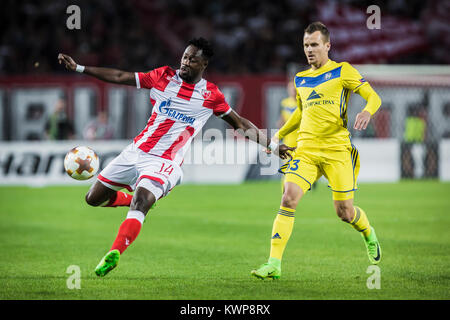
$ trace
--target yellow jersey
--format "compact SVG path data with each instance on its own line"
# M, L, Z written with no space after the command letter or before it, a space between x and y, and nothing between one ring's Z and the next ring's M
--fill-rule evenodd
M346 62L338 63L329 59L326 64L315 70L310 69L297 73L294 79L297 93L297 108L288 121L275 135L280 139L293 130L298 128L298 134L297 143L298 148L305 147L334 148L351 147L350 134L347 128L348 123L347 110L348 103L351 92L357 92L364 87L368 87L373 91L370 86L355 68ZM370 108L368 104L366 108L372 115L380 105Z
M287 97L282 100L280 104L281 108L281 118L285 124L297 108L297 101L295 98L291 97ZM297 140L298 134L296 130L286 135L283 139L283 143L288 146L291 147L295 147L297 144Z

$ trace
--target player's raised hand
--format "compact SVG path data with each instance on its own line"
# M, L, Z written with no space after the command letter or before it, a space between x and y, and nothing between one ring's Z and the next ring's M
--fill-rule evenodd
M371 115L368 111L364 110L363 111L357 114L356 117L354 125L354 129L359 130L365 130L370 121L371 117Z
M297 148L295 147L289 147L284 144L282 144L273 152L277 153L280 158L284 160L289 158L292 159L292 155L289 153Z
M64 64L64 65L68 70L75 71L76 69L77 64L75 62L71 57L65 54L60 53L59 52L58 57L59 64Z

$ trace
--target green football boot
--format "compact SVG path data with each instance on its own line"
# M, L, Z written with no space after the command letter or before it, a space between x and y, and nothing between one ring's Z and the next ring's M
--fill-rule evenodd
M367 250L369 260L371 264L377 264L380 262L381 258L381 248L374 229L375 228L371 227L371 232L367 239L365 238L363 234L361 234L364 240Z
M96 276L103 277L116 267L118 265L120 257L120 253L119 250L115 249L110 251L104 256L95 269Z
M263 280L267 278L275 280L279 279L281 275L281 263L277 258L277 261L275 261L271 260L276 258L271 258L270 257L269 262L263 264L256 270L252 270L250 274L257 278L258 278Z

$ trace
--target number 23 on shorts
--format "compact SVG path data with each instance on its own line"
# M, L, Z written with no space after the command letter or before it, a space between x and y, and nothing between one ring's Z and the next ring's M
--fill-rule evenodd
M300 160L296 159L294 160L293 160L288 163L288 168L287 166L286 171L296 171L298 168L298 162L299 164Z

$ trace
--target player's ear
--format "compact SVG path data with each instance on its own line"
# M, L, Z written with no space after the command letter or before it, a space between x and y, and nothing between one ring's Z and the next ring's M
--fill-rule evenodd
M203 69L207 69L205 68L207 67L209 62L208 59L204 58L203 59Z

